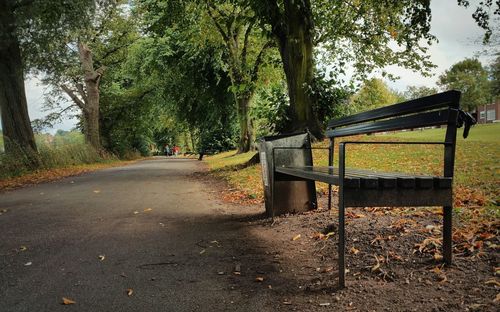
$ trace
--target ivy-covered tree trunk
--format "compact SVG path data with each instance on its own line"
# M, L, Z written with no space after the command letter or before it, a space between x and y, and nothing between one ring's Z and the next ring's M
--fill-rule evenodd
M19 149L26 153L32 162L36 164L36 145L28 114L27 103L25 92L23 67L19 43L15 28L15 18L11 9L5 0L0 3L0 109L4 140L5 148L6 153L14 154Z
M245 96L237 98L238 112L238 117L240 129L240 137L238 147L238 153L244 153L250 151L252 148L252 144L254 135L252 119L251 120L249 112L250 108L250 103L251 97Z
M86 89L86 102L83 110L84 112L84 127L85 125L84 133L87 142L92 145L95 149L100 150L102 149L100 140L99 123L99 100L100 96L99 89L99 84L101 76L101 72L99 70L95 70L93 64L92 53L86 44L80 42L78 45L79 56L84 76L84 81Z
M319 138L323 137L322 131L317 118L313 110L313 100L307 91L307 87L313 83L314 73L313 46L313 27L311 7L309 0L304 0L297 3L293 1L284 1L285 7L286 29L282 29L275 33L278 39L281 56L287 81L290 103L289 117L290 117L289 131L302 130L308 128L315 137Z

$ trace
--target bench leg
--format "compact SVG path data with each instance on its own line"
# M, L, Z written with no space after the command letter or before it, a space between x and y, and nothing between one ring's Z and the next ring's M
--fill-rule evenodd
M345 288L345 208L342 200L339 204L339 225L338 258L339 280L339 289Z
M443 209L443 246L442 244L443 250L443 256L444 262L448 265L452 264L452 206L444 206Z

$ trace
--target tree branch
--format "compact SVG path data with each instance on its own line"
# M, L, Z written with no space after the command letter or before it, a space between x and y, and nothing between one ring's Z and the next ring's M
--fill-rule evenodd
M84 102L80 99L78 97L69 87L63 84L61 87L63 90L63 91L67 93L68 95L78 107L84 111L86 111L86 106Z
M242 60L242 64L246 64L247 50L249 39L250 34L255 21L253 20L252 20L245 31L244 40L241 56Z
M212 5L210 4L208 0L206 1L208 10L207 11L209 15L214 22L216 27L222 36L225 42L229 43L229 37L228 35L223 29L219 23L216 19L212 12L213 7L211 10Z
M268 40L264 45L258 55L255 61L252 72L251 77L251 82L254 83L257 81L258 77L259 69L264 57L265 51L269 48L273 46L274 42L273 40Z

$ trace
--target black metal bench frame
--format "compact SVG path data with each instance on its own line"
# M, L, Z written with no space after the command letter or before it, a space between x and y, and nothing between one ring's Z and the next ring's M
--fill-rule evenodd
M273 166L271 181L317 181L329 183L328 207L331 208L332 185L338 185L339 189L338 217L339 227L338 255L339 277L339 288L345 288L345 207L389 207L412 206L443 206L443 239L442 250L444 262L449 266L452 262L452 186L454 169L456 138L457 128L465 124L464 137L468 135L469 128L476 122L473 118L459 109L460 92L452 90L434 95L389 106L330 121L326 133L330 141L329 148L328 167L319 167L307 166L303 167L279 166L274 165L275 153L288 149L311 149L311 146L289 147L276 147L272 149ZM444 157L443 176L419 176L358 170L346 168L346 154L348 145L373 144L440 145L444 146ZM445 141L433 142L344 141L339 144L339 167L334 169L334 142L336 138L364 134L434 126L446 125ZM275 196L273 189L271 199Z

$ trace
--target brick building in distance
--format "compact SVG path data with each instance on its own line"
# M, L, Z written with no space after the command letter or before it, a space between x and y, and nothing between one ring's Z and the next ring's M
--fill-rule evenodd
M500 122L500 98L497 98L495 102L491 104L483 105L478 106L475 113L477 116L476 118L478 123L481 124L496 122Z

